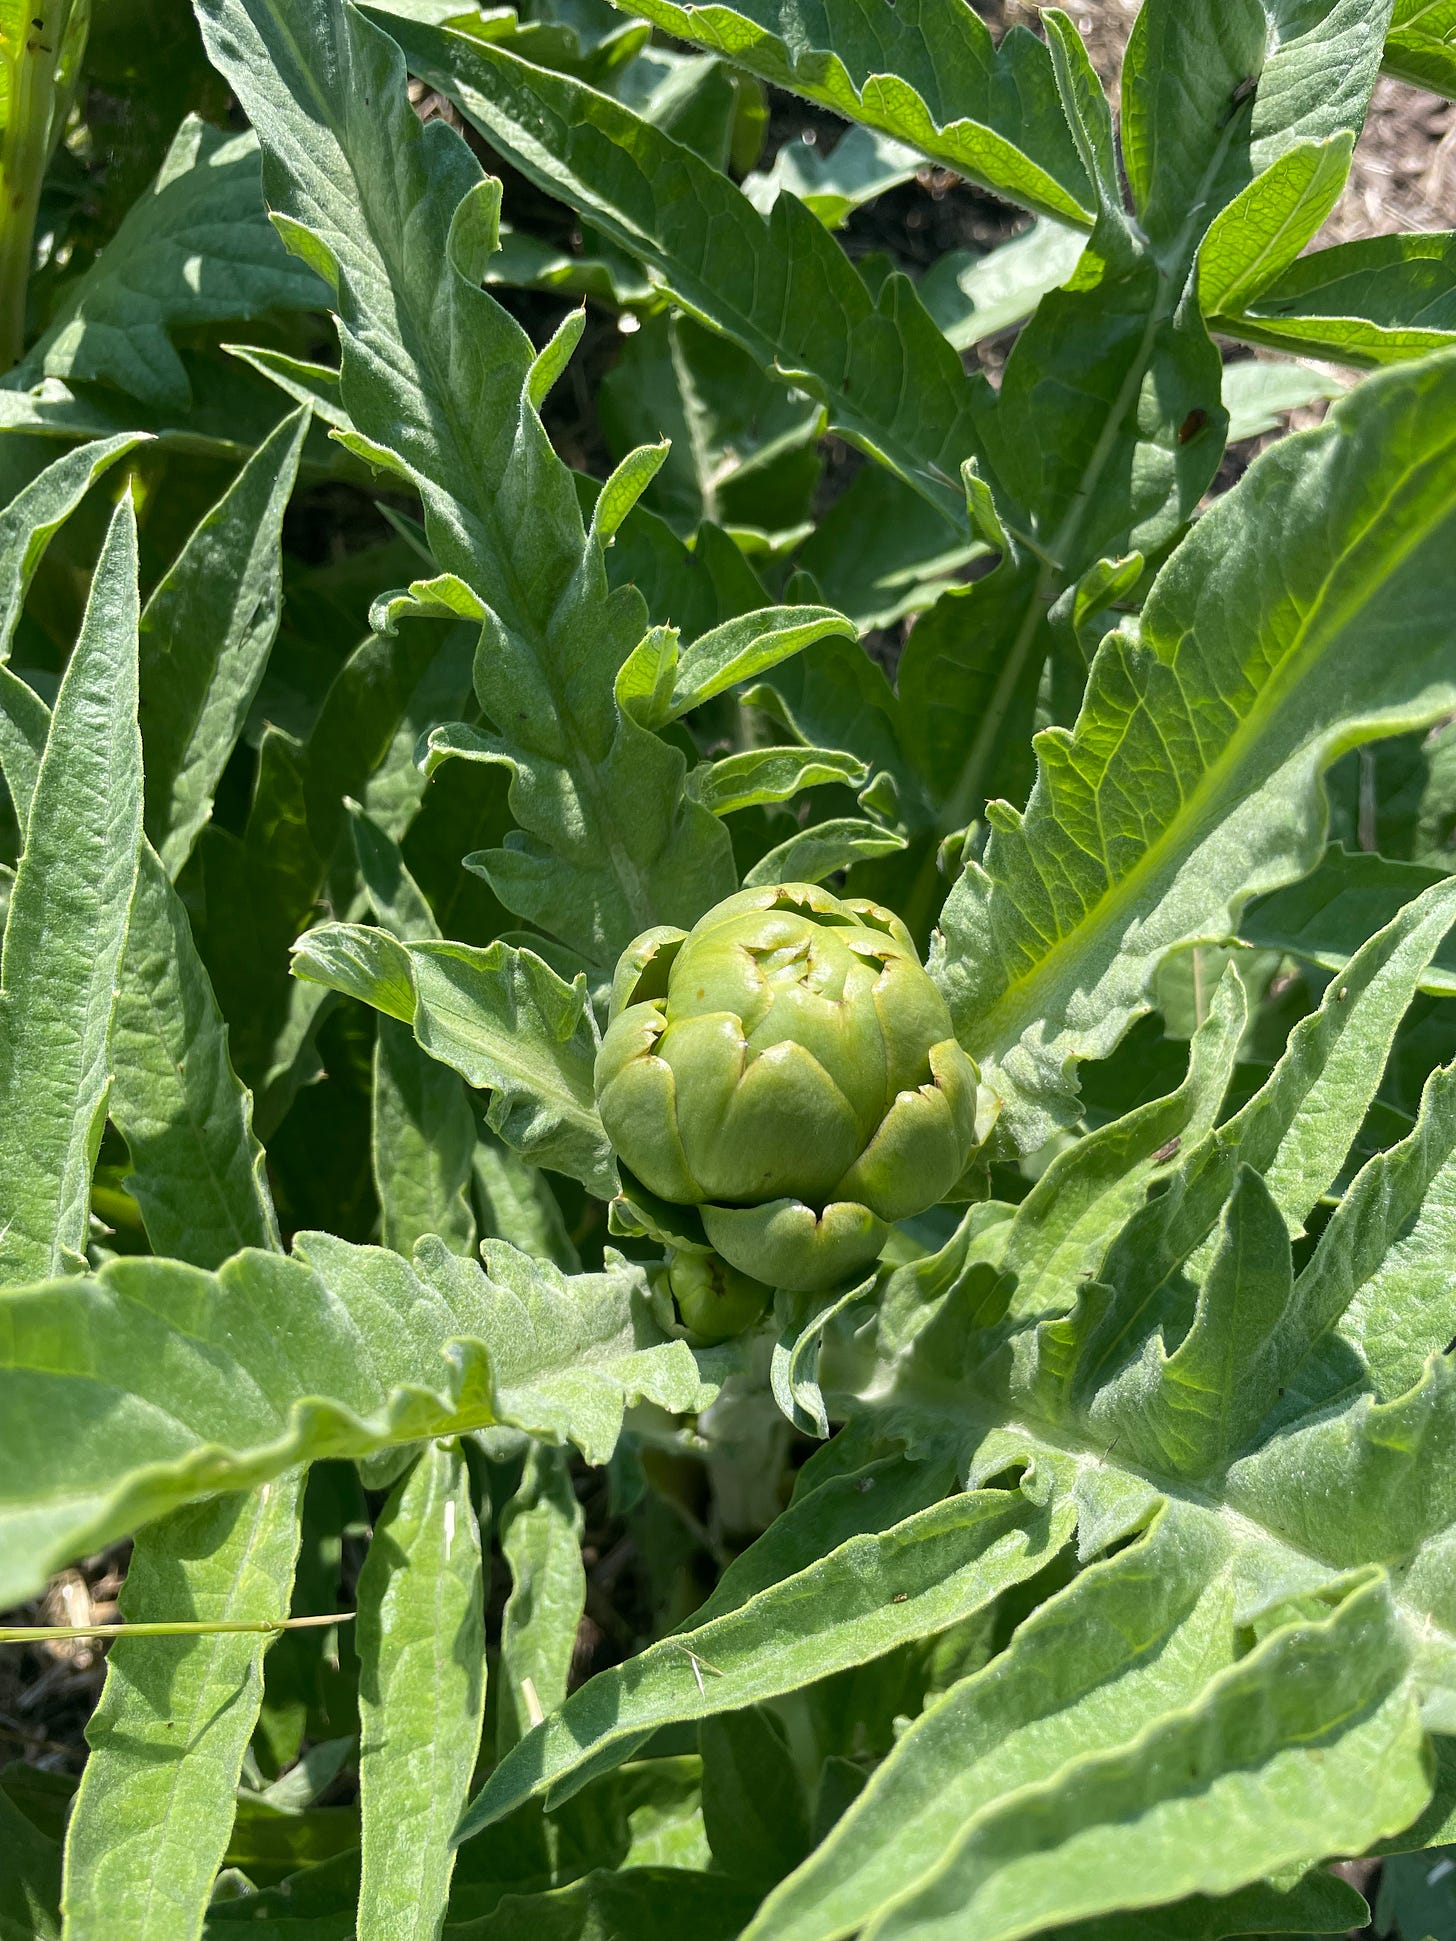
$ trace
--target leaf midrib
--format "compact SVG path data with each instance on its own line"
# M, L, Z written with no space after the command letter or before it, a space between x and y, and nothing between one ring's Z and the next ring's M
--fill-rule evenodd
M409 316L414 343L399 345L430 379L431 418L442 413L448 421L455 462L472 485L473 512L491 548L493 570L506 585L515 612L531 621L523 636L557 704L558 721L567 734L573 759L568 772L592 810L637 929L648 927L658 916L643 876L622 845L614 818L606 812L611 798L600 782L601 764L588 757L554 655L541 650L550 646L550 635L541 632L514 567L510 547L504 547L494 494L485 490L486 479L474 462L475 446L457 412L455 386L439 379L434 332L424 329L409 272L380 244L372 194L367 199L352 159L333 123L329 106L277 0L268 0L269 12L288 45L355 193L357 206L366 213L369 236L398 309ZM415 154L429 193L436 190L421 137ZM337 266L338 260L326 239L303 215L289 216L326 248ZM265 156L294 180L294 167L266 147ZM390 37L370 20L359 20L364 32ZM357 347L359 334L338 315ZM352 7L344 12L344 31L348 34ZM452 263L446 263L447 272L464 285ZM430 480L433 489L449 492L438 480ZM308 201L302 189L298 190L301 205ZM528 374L522 370L522 396ZM391 230L390 243L400 240ZM514 323L502 309L502 319Z
M1274 674L1212 762L1206 765L1191 791L1181 796L1179 812L1143 850L1129 871L1102 893L1074 928L1064 933L1027 973L1008 981L1001 994L978 1014L979 1038L982 1046L1004 1054L1021 1037L1018 1022L1029 1010L1039 1017L1055 1013L1037 1002L1038 995L1060 976L1061 961L1076 954L1088 931L1100 929L1123 907L1138 900L1148 877L1155 876L1186 828L1210 821L1209 810L1235 780L1247 748L1256 745L1280 714L1282 700L1302 676L1333 584L1379 523L1390 529L1389 509L1405 491L1414 489L1427 471L1440 468L1456 445L1456 431L1397 481L1333 564ZM1384 583L1450 514L1456 494L1447 494L1427 518L1404 527L1378 578L1365 580L1332 616L1327 639L1339 636L1376 597ZM1149 653L1177 679L1177 668L1153 648ZM1321 748L1339 732L1332 723L1320 741ZM1003 1036L1008 1019L1016 1035ZM1099 778L1099 787L1107 781L1110 765ZM1125 731L1118 745L1119 754L1128 739ZM1145 697L1137 711L1147 713Z
M903 443L890 425L867 417L853 406L845 393L818 371L782 364L777 341L764 335L761 326L738 306L730 290L713 286L711 307L682 287L686 279L700 292L707 286L702 271L671 256L622 212L615 200L599 199L587 213L600 227L617 229L617 241L629 253L652 263L684 310L714 334L728 336L721 319L732 318L737 340L762 367L786 384L813 385L835 421L835 427L870 456L884 455L904 478L958 531L964 523L958 493L927 470L927 461ZM488 97L459 77L435 66L431 80L458 101L463 95L488 104ZM459 42L461 53L489 63L503 50L482 45L448 27L438 31L447 44ZM607 110L620 110L620 104L570 77L554 77L606 102ZM862 318L850 322L854 332L876 313L872 298ZM766 238L770 226L745 200L746 207ZM691 177L696 158L684 150L684 168ZM683 146L658 130L659 139L673 149ZM519 119L512 110L508 119L519 128ZM510 55L500 61L509 75ZM969 415L969 394L961 407ZM641 163L635 151L628 150L634 162ZM727 187L741 194L725 176ZM481 131L491 137L489 126Z
M1381 1568L1403 1627L1409 1632L1438 1630L1456 1653L1456 1630L1438 1623L1432 1615L1404 1604L1392 1565L1420 1554L1436 1533L1427 1534L1412 1551L1394 1559L1373 1559L1355 1566L1335 1562L1277 1532L1212 1492L1179 1477L1170 1477L1125 1459L1114 1460L1112 1451L1089 1443L1088 1439L1066 1424L1055 1424L1024 1409L1002 1415L994 1413L994 1398L947 1379L934 1387L921 1376L917 1381L918 1394L907 1399L912 1407L919 1401L954 1424L966 1447L992 1433L1041 1444L1073 1460L1080 1473L1107 1469L1214 1519L1247 1547L1259 1546L1314 1565L1336 1578L1358 1569ZM831 1413L843 1415L847 1404L857 1405L862 1398L845 1396ZM897 1399L892 1391L870 1401L894 1404Z
M524 1042L524 1034L513 1034L503 1022L494 1033L482 1028L481 1015L463 1000L459 1007L440 1003L433 992L422 999L416 980L416 1007L448 1021L463 1044L483 1044L493 1063L517 1082L520 1093L535 1098L553 1095L553 1088L540 1084L540 1067L512 1055L511 1049L519 1035ZM565 1102L560 1109L563 1116L593 1134L599 1143L604 1135L589 1091L579 1094L570 1087L558 1064L548 1060L545 1068L558 1079L554 1095ZM450 958L449 945L421 955ZM454 994L454 986L443 974L439 979L445 991ZM517 1008L517 991L511 990L513 1008ZM498 961L491 969L498 974L503 967ZM493 1014L486 1012L484 1016L488 1023ZM570 1050L570 1040L561 1049ZM577 1019L578 1028L584 1014Z

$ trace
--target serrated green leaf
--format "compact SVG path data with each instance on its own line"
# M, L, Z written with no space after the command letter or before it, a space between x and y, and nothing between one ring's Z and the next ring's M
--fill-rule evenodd
M1164 263L1138 242L1119 215L1105 215L1065 283L1045 296L1008 357L995 412L986 421L984 445L993 482L1015 510L1005 514L1008 525L1029 531L1067 578L1075 579L1099 557L1163 547L1191 516L1216 467L1223 429L1219 396L1220 362L1185 282L1191 272L1196 234L1182 239L1181 254ZM1055 386L1057 436L1049 440L1044 433L1047 389Z
M1097 654L1077 728L1038 736L1039 778L1024 817L998 804L984 860L967 868L943 910L944 945L933 960L968 1048L1008 1098L1011 1119L1034 1144L1067 1108L1069 1078L1078 1058L1107 1054L1144 1003L1145 982L1158 958L1173 946L1224 936L1246 898L1299 876L1315 862L1323 829L1317 778L1335 750L1376 732L1433 719L1456 703L1445 650L1446 561L1456 559L1456 463L1444 426L1447 395L1456 395L1456 360L1443 358L1371 379L1336 406L1320 431L1283 441L1214 507L1159 574L1137 631L1110 635ZM1219 589L1236 574L1239 593L1226 601ZM1177 748L1176 781L1160 751Z
M882 771L894 780L902 801L917 805L920 791L899 740L899 713L895 695L882 669L864 653L843 640L827 639L773 671L771 678L744 691L743 700L779 719L804 745L837 747L855 752L872 770Z
M1240 937L1257 948L1275 949L1340 972L1366 940L1391 921L1399 910L1442 880L1444 873L1420 864L1395 861L1373 852L1349 851L1336 842L1307 876L1250 904L1240 919ZM1456 944L1442 944L1423 972L1418 988L1445 996L1456 996Z
M297 940L294 963L296 976L354 997L411 1026L416 1042L428 1053L461 1073L472 1085L492 1090L486 1117L494 1130L532 1161L569 1173L608 1197L615 1189L611 1151L595 1110L592 1074L596 1045L584 977L569 986L536 954L499 941L482 949L427 941L403 945L386 932L356 925L325 925Z
M1447 879L1404 910L1361 949L1327 990L1321 1010L1299 1021L1267 1082L1240 1110L1179 1153L1161 1195L1140 1209L1113 1242L1098 1270L1098 1281L1078 1289L1074 1310L1066 1321L1047 1320L1037 1338L1038 1382L1065 1399L1074 1391L1089 1399L1109 1385L1109 1399L1089 1404L1117 1421L1105 1434L1140 1441L1143 1404L1135 1347L1142 1340L1153 1363L1161 1363L1163 1328L1180 1338L1191 1321L1187 1269L1190 1261L1208 1264L1208 1242L1242 1167L1252 1168L1295 1239L1339 1171L1375 1093L1402 1015L1456 908L1456 884ZM1264 1356L1261 1370L1263 1419L1309 1346L1307 1339L1290 1354ZM1130 1365L1125 1389L1111 1388L1112 1378L1123 1361ZM1215 1387L1225 1406L1248 1407L1251 1396L1232 1397ZM1245 1384L1253 1385L1253 1369L1244 1368Z
M1217 324L1230 334L1300 355L1319 357L1360 368L1373 368L1424 356L1456 342L1456 233L1437 232L1362 238L1309 253L1292 263L1243 310Z
M669 1722L702 1719L791 1690L806 1680L883 1655L897 1644L932 1633L982 1605L999 1590L1031 1574L1061 1546L1071 1522L1046 1518L1019 1492L988 1490L952 1496L880 1535L852 1536L831 1553L747 1598L739 1607L659 1642L621 1666L599 1674L531 1733L498 1766L462 1820L461 1840L500 1819L528 1798L566 1799L595 1773L628 1756L643 1734Z
M427 1941L441 1933L455 1857L449 1836L466 1795L478 1750L485 1697L485 1647L481 1541L462 1447L430 1442L378 1517L359 1581L361 1880L357 1929L362 1941L408 1932Z
M1383 58L1387 70L1410 82L1448 96L1456 96L1456 4L1451 0L1395 0Z
M1191 222L1204 228L1245 186L1296 145L1359 132L1379 65L1391 0L1319 0L1311 7L1294 0L1148 0L1129 43L1122 76L1122 142L1126 170L1140 219L1157 250L1174 249Z
M1314 236L1338 200L1347 179L1354 148L1353 133L1343 130L1320 142L1301 143L1285 151L1216 215L1198 251L1198 295L1206 316L1234 316L1286 270Z
M138 1934L197 1935L231 1825L238 1767L261 1700L260 1666L266 1638L222 1636L187 1640L120 1641L111 1656L80 1802L71 1823L65 1898L68 1932L101 1932L113 1915ZM277 1229L246 1099L228 1065L225 1033L180 904L154 851L143 841L117 989L110 1047L118 1072L109 1097L110 1113L131 1148L136 1192L154 1244L209 1267L244 1245L277 1246ZM285 1614L298 1538L298 1478L284 1478L250 1499L227 1497L201 1511L185 1510L146 1531L134 1548L123 1605L149 1613L154 1599L180 1616L235 1618ZM191 1758L197 1735L177 1718L191 1704L194 1722L221 1704L227 1728L203 1731L206 1764ZM174 1767L188 1758L188 1784L177 1788Z
M1354 1589L1322 1620L1289 1627L1208 1683L1208 1659L1232 1645L1233 1588L1205 1534L1166 1511L1146 1541L1089 1571L1035 1614L1000 1660L962 1684L912 1727L809 1864L773 1894L747 1933L791 1941L825 1941L861 1928L872 1936L949 1936L972 1911L978 1936L1015 1937L1104 1909L1153 1905L1185 1892L1226 1893L1250 1878L1316 1850L1362 1844L1382 1819L1418 1809L1429 1787L1410 1704L1397 1688L1399 1645L1378 1585ZM1188 1815L1224 1837L1189 1839L1182 1823ZM1381 1786L1370 1786L1370 1758L1381 1758ZM1304 1752L1307 1737L1322 1747L1318 1768Z
M155 851L142 839L111 1026L112 1075L107 1113L126 1142L132 1169L126 1184L139 1203L152 1247L200 1266L215 1267L246 1246L277 1247L278 1229L261 1148L252 1130L252 1097L236 1078L229 1059L226 1028L192 938L188 916ZM0 764L23 820L36 784L28 753L0 730ZM26 712L34 715L42 748L50 717L34 696ZM13 699L0 683L0 712L9 726Z
M135 524L129 495L112 518L77 643L62 681L30 808L26 843L13 887L0 962L0 1116L8 1129L0 1158L0 1279L12 1284L75 1268L87 1245L91 1175L105 1119L111 1027L141 834L141 747L136 715L136 644L138 613Z
M1210 1478L1244 1450L1278 1400L1279 1376L1289 1376L1302 1357L1299 1346L1279 1352L1295 1285L1289 1235L1284 1213L1255 1169L1241 1165L1225 1203L1189 1328L1171 1353L1162 1339L1148 1340L1142 1361L1098 1398L1098 1417L1125 1437L1133 1461L1153 1450L1152 1467L1195 1480Z
M110 1116L127 1144L132 1166L127 1185L138 1201L153 1249L212 1269L243 1248L277 1246L278 1230L261 1147L252 1129L252 1097L236 1078L229 1059L227 1027L196 949L185 909L150 844L143 843L110 1037L114 1076L108 1101Z
M564 1701L586 1597L586 1574L581 1554L582 1514L576 1499L565 1452L536 1443L528 1450L521 1481L502 1515L501 1551L511 1571L512 1587L501 1621L497 1756L502 1758L539 1718L558 1709Z
M863 0L832 1L806 18L775 0L743 0L742 5L680 5L671 0L632 0L632 9L679 38L705 46L767 79L916 148L936 162L1014 202L1075 221L1089 216L1090 190L1064 120L1046 52L1027 31L1015 28L996 49L984 24L971 13L931 0L899 8L890 20Z
M235 88L264 147L264 189L286 241L333 284L342 344L342 402L360 439L417 483L437 565L471 584L491 611L474 664L478 700L499 731L499 759L509 767L516 842L487 856L491 885L509 908L549 930L562 923L585 955L607 959L646 925L698 914L732 887L729 840L714 819L681 800L682 754L620 716L611 693L612 676L647 628L636 590L607 591L600 532L584 529L571 473L549 447L529 386L535 351L525 333L477 285L495 245L500 186L487 183L462 139L442 122L423 127L405 93L403 59L387 35L342 6L310 14L305 34L280 0L203 0L198 9L209 52ZM414 214L401 222L401 194Z
M1446 1293L1421 1277L1445 1252L1453 1079L1433 1079L1417 1133L1367 1168L1293 1279L1289 1240L1338 1171L1375 1091L1403 1009L1449 924L1455 891L1448 878L1407 908L1332 980L1321 1012L1300 1022L1271 1078L1245 1107L1163 1162L1168 1173L1086 1277L1074 1246L1029 1309L987 1330L963 1265L928 1277L918 1316L892 1274L880 1311L892 1326L853 1433L893 1435L940 1458L959 1435L971 1485L1027 1464L1048 1500L1076 1503L1080 1557L1109 1553L1033 1614L1009 1649L913 1726L823 1848L765 1906L757 1932L794 1937L953 1932L972 1910L977 1929L1011 1937L1194 1894L1217 1897L1325 1853L1400 1837L1380 1832L1421 1812L1432 1768L1422 1729L1444 1730L1455 1689L1449 1557L1455 1509L1447 1452L1456 1438L1456 1387L1444 1349L1453 1322ZM961 1261L995 1263L1010 1255L1005 1218L982 1221ZM985 1704L985 1793L966 1801L970 1717ZM834 1347L837 1374L850 1392L868 1368L862 1336ZM1185 1829L1221 1823L1229 1830L1211 1845ZM1124 1614L1093 1615L1109 1588ZM1049 1172L1042 1210L1057 1207Z
M83 444L57 458L20 491L0 513L0 663L8 660L11 643L34 573L53 535L83 500L92 485L121 458L145 442L145 434L129 432Z
M302 410L284 420L248 462L226 494L198 525L181 554L148 600L141 620L140 653L146 775L146 827L169 875L175 880L211 810L214 791L245 721L276 633L282 596L279 545L282 520L296 477L309 418Z
M253 318L274 310L321 308L328 299L324 284L309 270L291 261L265 218L256 137L250 133L225 134L188 114L149 193L135 204L93 268L69 289L60 311L28 353L15 381L29 385L44 377L69 381L106 380L148 404L184 408L191 396L187 373L171 342L171 330L226 320Z
M1122 217L1123 197L1111 107L1101 79L1075 24L1062 8L1050 7L1041 14L1057 90L1080 160L1093 188L1097 213Z
M1056 643L1049 615L1059 596L1104 557L1161 552L1191 517L1218 466L1226 424L1220 393L1221 364L1186 286L1195 236L1185 236L1175 257L1159 262L1116 209L1105 209L1066 286L1046 294L1007 359L994 412L982 415L982 444L998 522L1012 535L995 574L945 592L909 635L898 674L904 743L919 751L936 837L961 831L980 815L986 799L1005 794L1019 800L1032 781L1026 751L1046 663ZM1045 436L1046 400L1057 398L1057 436Z
M628 1400L643 1397L671 1410L705 1408L713 1393L684 1342L665 1339L651 1319L645 1275L617 1258L602 1273L567 1277L497 1241L487 1243L489 1273L427 1239L410 1265L386 1252L314 1234L297 1241L293 1260L248 1251L213 1275L172 1262L116 1259L95 1276L18 1290L0 1306L0 1384L4 1389L0 1588L9 1607L35 1592L51 1570L202 1494L254 1487L302 1461L350 1455L503 1422L551 1440L572 1439L594 1463L611 1454Z
M833 818L811 826L768 851L744 873L744 887L783 882L823 882L826 878L859 862L893 855L906 847L906 838L897 832L865 819Z
M788 748L749 749L690 770L686 785L693 798L721 817L755 805L789 801L808 788L831 783L856 786L866 779L866 766L855 756L839 750Z
M121 1638L111 1646L105 1691L86 1732L91 1749L65 1841L65 1933L79 1941L123 1931L141 1941L196 1941L232 1831L239 1769L263 1699L262 1660L270 1638L244 1632L181 1637ZM222 1620L286 1617L299 1541L300 1472L279 1475L255 1492L230 1493L176 1512L139 1537L131 1558L120 1608L126 1618Z
M1372 1158L1352 1182L1294 1289L1295 1307L1276 1346L1282 1349L1283 1370L1292 1378L1315 1346L1338 1321L1341 1338L1355 1347L1377 1395L1389 1401L1418 1384L1434 1338L1456 1336L1456 1309L1444 1256L1456 1185L1456 1076L1449 1065L1433 1072L1426 1085L1417 1126L1404 1140Z
M956 482L961 461L977 445L976 417L991 401L985 381L968 378L902 276L890 277L875 298L834 239L792 197L780 196L766 222L727 178L607 97L447 30L399 27L410 65L458 103L463 113L529 177L578 208L619 245L649 264L684 309L744 347L760 367L822 399L832 428L913 485L957 527L963 520L962 496Z
M1142 1203L1151 1181L1171 1165L1186 1144L1191 1152L1209 1137L1223 1103L1246 1024L1246 1000L1239 979L1226 973L1215 993L1207 1020L1191 1041L1187 1076L1175 1092L1132 1111L1093 1132L1057 1155L1015 1212L1001 1240L995 1263L1000 1289L985 1298L991 1317L1004 1307L1018 1322L1039 1319L1066 1299L1066 1291L1094 1272L1107 1248Z
M660 629L646 637L620 671L617 680L617 699L646 726L658 727L805 650L819 640L837 636L855 639L854 624L830 607L782 606L758 609L737 617L703 634L680 650L675 636Z

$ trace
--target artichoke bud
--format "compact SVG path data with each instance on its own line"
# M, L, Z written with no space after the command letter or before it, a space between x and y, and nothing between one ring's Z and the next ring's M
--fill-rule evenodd
M772 1291L716 1255L697 1252L680 1252L673 1254L668 1271L669 1284L684 1326L706 1343L716 1343L742 1333L760 1319L772 1299Z
M624 952L615 976L608 1027L595 1064L595 1087L602 1122L625 1169L662 1202L698 1208L706 1239L732 1268L768 1286L816 1292L861 1273L878 1255L893 1224L947 1198L977 1146L977 1069L956 1041L947 1006L898 916L864 899L841 899L817 886L791 884L740 891L708 912L690 931L648 931Z

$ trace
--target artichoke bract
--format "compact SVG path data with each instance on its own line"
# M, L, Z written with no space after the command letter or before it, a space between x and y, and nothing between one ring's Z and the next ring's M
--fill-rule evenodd
M711 1343L725 1340L745 1331L761 1317L772 1298L772 1290L744 1274L713 1253L676 1252L670 1260L668 1271L669 1286L682 1322L703 1341Z
M820 1291L861 1272L877 1257L893 1224L947 1198L975 1150L978 1072L955 1038L945 1000L923 967L905 925L892 913L863 899L841 899L816 886L790 884L741 891L710 910L690 931L650 930L628 947L616 969L608 1027L595 1064L596 1097L603 1124L625 1172L669 1206L697 1209L706 1242L731 1265L758 1281L794 1291Z

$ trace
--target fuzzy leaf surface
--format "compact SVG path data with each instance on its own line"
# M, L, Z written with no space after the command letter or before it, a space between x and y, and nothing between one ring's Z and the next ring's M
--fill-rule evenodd
M1445 356L1371 380L1337 405L1320 431L1284 440L1222 498L1162 569L1137 628L1111 634L1098 651L1077 725L1037 736L1038 778L1025 813L995 803L984 861L969 865L947 901L936 968L970 1052L1002 1077L1013 1111L1034 1141L1065 1110L1076 1061L1108 1052L1145 1004L1146 983L1159 956L1177 945L1226 936L1247 897L1300 877L1319 857L1325 818L1318 777L1335 752L1358 740L1431 721L1456 703L1442 608L1456 592L1456 449L1447 426L1456 395L1456 360Z
M262 1662L269 1639L246 1632L117 1640L110 1650L106 1687L86 1733L91 1751L68 1829L63 1904L66 1934L80 1941L123 1930L141 1941L196 1941L233 1828L239 1770L263 1700ZM260 1489L228 1494L181 1509L143 1534L134 1549L120 1606L124 1617L211 1621L286 1617L298 1548L301 1473L280 1474Z
M997 48L982 21L947 0L915 0L888 18L868 0L829 0L806 11L775 0L748 0L747 4L678 5L674 0L632 0L632 10L678 38L704 47L772 82L902 142L1011 201L1074 221L1090 219L1091 191L1060 106L1054 76L1044 48L1026 30L1014 29Z
M409 1932L425 1940L442 1930L455 1855L448 1841L477 1757L485 1696L485 1652L481 1541L463 1451L459 1443L428 1442L408 1474L397 1486L377 1521L359 1581L361 1879L358 1920L362 1936Z
M650 1318L643 1273L619 1261L598 1274L569 1278L499 1242L489 1243L490 1274L427 1240L413 1266L384 1251L314 1235L299 1241L292 1259L248 1251L213 1275L169 1261L115 1260L98 1275L19 1290L0 1307L0 1387L4 1388L3 1588L8 1605L24 1600L61 1561L98 1547L175 1506L213 1491L254 1487L297 1464L506 1422L551 1440L570 1439L595 1462L609 1455L630 1398L690 1411L712 1395L685 1343L667 1340Z
M592 1077L596 1046L584 978L568 985L536 954L499 941L480 949L440 942L401 943L386 932L356 925L328 925L306 935L294 949L297 976L355 997L411 1027L421 1048L492 1094L487 1116L493 1129L531 1160L571 1174L599 1191L614 1191L611 1153L596 1112Z
M833 428L916 488L957 527L965 522L958 467L977 444L976 417L991 401L985 380L968 378L904 277L890 277L874 297L835 239L792 196L780 196L766 220L725 176L613 99L460 34L399 24L410 65L457 102L464 114L530 178L580 211L617 243L649 265L679 304L707 325L735 339L761 366L821 398Z
M129 497L114 514L96 571L79 638L63 677L29 807L28 834L11 897L0 965L0 1114L7 1128L0 1165L0 1283L39 1279L79 1265L88 1239L91 1176L105 1120L112 1019L141 837L141 743L137 723L137 583L135 522Z
M498 187L487 182L462 139L442 122L423 127L406 95L402 56L388 36L348 6L311 10L303 29L281 0L203 0L198 9L209 53L245 106L264 152L264 192L287 242L332 285L342 351L342 403L354 428L352 447L410 480L423 497L428 538L439 567L473 587L489 611L474 664L477 699L498 730L497 758L510 770L515 845L488 853L491 882L507 906L603 961L647 925L695 916L732 887L728 839L713 817L681 800L682 755L618 712L611 680L646 630L645 605L632 587L608 591L602 549L614 526L603 513L584 527L572 473L551 449L537 410L570 354L582 322L570 320L539 356L522 329L477 285L497 241ZM615 523L651 475L639 470Z

